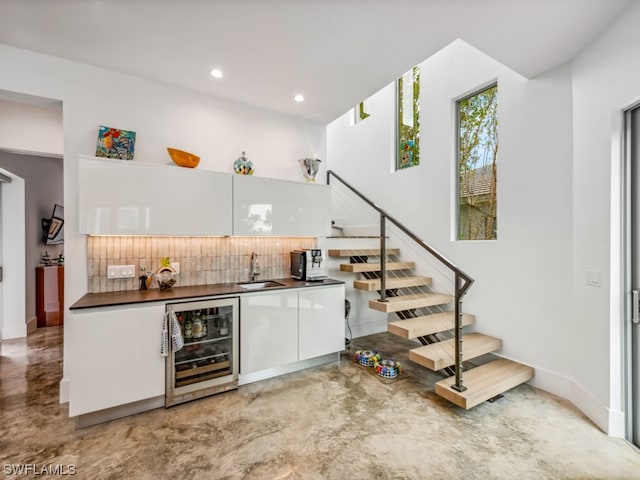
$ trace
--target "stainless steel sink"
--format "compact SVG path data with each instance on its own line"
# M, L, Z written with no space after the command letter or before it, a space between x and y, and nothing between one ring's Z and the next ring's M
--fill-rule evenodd
M262 282L256 282L238 283L237 285L242 288L248 290L256 290L260 289L273 287L284 286L284 285L278 282L272 281L264 281Z

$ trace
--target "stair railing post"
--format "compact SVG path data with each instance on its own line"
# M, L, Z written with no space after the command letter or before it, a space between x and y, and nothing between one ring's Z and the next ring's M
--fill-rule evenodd
M454 308L455 322L455 383L450 387L459 392L464 392L467 388L463 385L462 372L462 358L463 354L462 349L462 301L463 291L460 284L460 276L457 271L455 274L455 304Z
M384 213L380 213L380 265L381 271L380 282L380 302L387 302L386 295L386 219Z

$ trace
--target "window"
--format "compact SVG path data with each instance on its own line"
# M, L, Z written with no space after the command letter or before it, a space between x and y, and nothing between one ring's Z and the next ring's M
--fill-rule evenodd
M419 113L420 75L419 68L418 65L397 80L397 136L396 169L399 170L419 165L420 161L419 152Z
M459 170L458 183L458 239L463 240L497 240L497 161L498 143L497 128L498 124L497 111L498 92L496 84L457 102L458 154L458 166Z
M366 104L365 102L367 101L362 101L358 106L358 112L357 117L358 121L360 121L365 119L370 116L368 105L368 101Z
M370 104L371 103L369 98L365 99L352 109L351 122L352 126L361 122L366 119L371 115Z

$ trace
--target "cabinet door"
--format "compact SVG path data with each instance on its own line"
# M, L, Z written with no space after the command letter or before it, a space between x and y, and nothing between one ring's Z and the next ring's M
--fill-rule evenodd
M81 156L79 162L79 232L86 234L113 235L232 235L232 178L230 174L171 166L140 163Z
M280 293L269 293L241 296L240 323L240 373L245 374L289 364L297 361L298 349L297 345L298 339L298 291L285 291Z
M67 349L67 362L70 382L69 399L69 415L76 416L165 394L165 358L160 355L160 346L165 307L162 305L125 308L106 308L86 310L72 310L65 324L65 345Z
M313 289L309 288L299 290L299 361L344 350L345 345L344 316L344 303L345 293L344 284L339 286Z
M237 176L233 178L234 218L234 235L249 236L260 235L283 236L323 236L330 235L331 227L330 211L331 207L331 192L329 186L247 176Z

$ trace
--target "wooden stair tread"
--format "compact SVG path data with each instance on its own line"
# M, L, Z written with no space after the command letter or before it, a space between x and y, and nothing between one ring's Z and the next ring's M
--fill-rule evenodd
M431 284L432 280L430 277L415 276L407 276L401 277L387 278L385 288L388 289L402 288L422 286ZM381 279L368 279L366 280L358 280L354 281L354 288L366 291L379 291L381 288Z
M512 388L530 380L534 375L534 368L506 359L501 358L463 372L462 383L467 389L461 393L451 388L455 383L455 377L450 377L435 383L435 393L464 409L469 409Z
M414 362L432 370L436 371L455 364L455 339L451 339L409 350L409 359ZM462 360L465 361L502 348L502 340L498 338L485 335L478 333L471 333L462 336L462 349L463 353Z
M377 239L382 238L378 235L331 235L326 237L326 238L341 239ZM386 239L389 236L385 236ZM331 228L335 228L337 227L333 227Z
M444 312L442 313L432 314L408 319L389 322L388 327L389 332L404 338L410 339L450 330L455 328L455 312ZM469 314L462 314L462 325L467 326L474 323L475 317Z
M348 264L340 264L340 271L359 273L364 272L379 272L381 268L381 263L350 263ZM386 271L395 270L413 269L415 266L415 262L385 262Z
M438 305L450 303L453 299L451 295L436 293L423 293L419 294L404 295L393 297L387 297L387 302L381 302L378 300L369 300L369 308L387 313Z
M360 249L328 249L328 256L333 257L341 257L364 256L380 256L380 248L362 248ZM387 256L392 255L399 255L400 251L399 248L387 248L385 251Z

